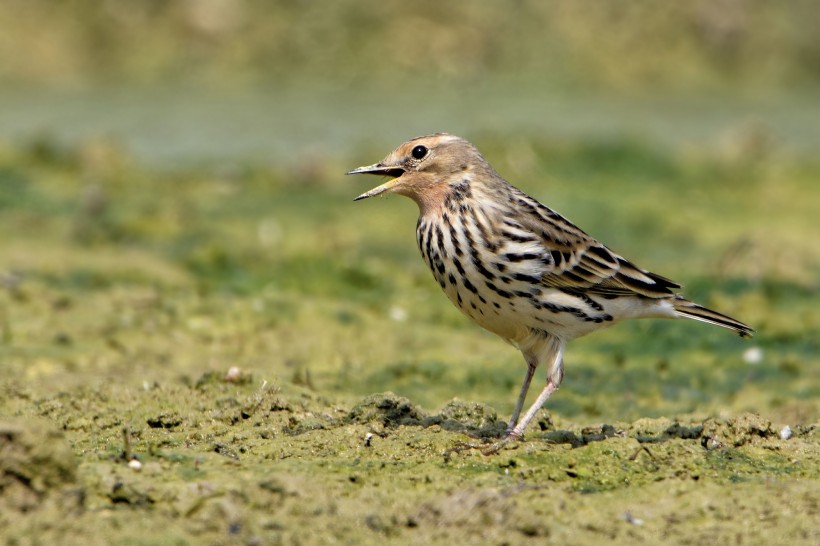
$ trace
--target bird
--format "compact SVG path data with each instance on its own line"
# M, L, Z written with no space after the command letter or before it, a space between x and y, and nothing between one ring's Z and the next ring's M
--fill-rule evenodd
M365 174L389 177L386 182L356 197L354 201L387 194L404 195L417 203L419 211L415 237L423 259L449 300L476 324L508 341L520 351L528 367L503 441L522 439L524 431L551 395L560 387L564 373L563 359L567 342L627 319L650 318L687 318L733 330L742 337L752 337L754 329L740 321L686 299L678 291L682 286L663 276L642 269L593 238L563 216L509 183L489 164L475 146L463 138L447 133L435 133L406 141L379 162L351 170L346 175ZM546 384L526 412L520 416L538 365L546 365Z

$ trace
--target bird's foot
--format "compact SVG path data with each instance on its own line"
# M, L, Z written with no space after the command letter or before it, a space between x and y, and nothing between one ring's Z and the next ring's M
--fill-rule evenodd
M497 454L499 452L507 446L519 441L523 440L523 434L514 429L505 433L504 437L487 448L482 450L482 454L486 456Z
M457 455L465 451L472 450L478 450L483 451L486 447L486 443L482 444L473 443L467 442L458 442L452 447L444 451L443 456L444 454L445 461L449 462L453 455Z

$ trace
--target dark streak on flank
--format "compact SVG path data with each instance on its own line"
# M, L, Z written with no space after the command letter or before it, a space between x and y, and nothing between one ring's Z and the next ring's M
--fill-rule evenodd
M475 294L479 293L478 292L477 288L473 285L471 281L465 277L464 279L463 277L463 282L466 289Z
M452 261L456 268L459 274L462 278L465 276L465 270L459 259L453 256Z
M476 269L486 278L490 280L495 280L495 275L487 269L483 264L476 252L471 255L472 262Z
M436 269L441 276L442 280L443 280L443 276L446 271L446 268L444 263L439 256L435 256L434 261ZM442 287L444 286L442 282Z
M507 261L514 262L520 262L522 261L539 259L540 255L536 253L523 253L519 254L513 253L507 253L503 255Z
M491 282L485 280L485 285L491 290L497 293L501 297L506 299L510 299L513 297L513 293L499 288Z
M515 280L532 284L538 284L541 282L541 278L536 276L522 273L516 273L512 276Z

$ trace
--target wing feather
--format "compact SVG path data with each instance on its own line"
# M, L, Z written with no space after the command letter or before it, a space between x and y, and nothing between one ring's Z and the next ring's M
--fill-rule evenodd
M613 297L624 295L635 295L653 298L663 298L674 294L673 290L681 288L679 284L669 279L638 267L597 241L558 213L521 192L516 196L517 213L514 218L505 218L505 225L511 227L513 222L517 231L531 234L544 255L549 255L551 259L542 276L543 285L568 291L583 291L587 293Z

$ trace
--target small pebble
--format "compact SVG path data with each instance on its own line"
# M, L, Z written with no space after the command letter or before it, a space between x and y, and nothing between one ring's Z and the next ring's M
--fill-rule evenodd
M779 432L779 438L782 440L787 440L792 437L793 434L791 429L790 426L786 425Z
M138 459L133 458L128 462L128 466L135 471L139 471L141 470L143 465L142 464Z
M404 322L407 318L407 314L406 310L398 306L390 307L389 314L390 318L394 321L399 322Z
M241 370L239 367L233 366L227 372L225 377L225 381L230 382L234 382L241 378Z
M643 520L634 516L629 512L628 511L624 513L623 518L625 521L631 524L639 526L644 524Z
M756 365L762 362L763 358L763 350L759 347L755 346L747 349L743 352L743 359L746 364L752 365Z

